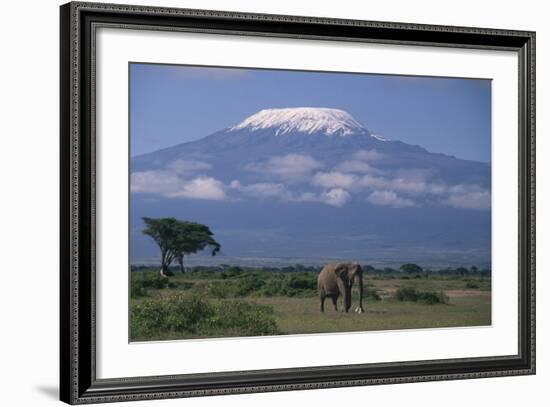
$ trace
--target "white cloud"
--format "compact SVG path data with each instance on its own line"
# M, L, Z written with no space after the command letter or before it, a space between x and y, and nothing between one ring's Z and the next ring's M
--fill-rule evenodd
M336 171L330 172L320 172L316 174L313 178L312 183L315 185L321 186L325 188L343 188L350 189L357 184L358 179L355 175Z
M368 196L367 200L373 204L377 205L386 206L390 206L396 208L402 208L415 206L415 204L412 200L404 198L399 197L395 192L386 190L380 191L374 191Z
M400 171L393 177L389 177L367 174L360 178L358 182L359 186L367 189L380 190L388 190L400 193L415 195L425 194L438 195L442 195L447 192L448 186L440 182L428 182L430 175L427 171L413 169L408 171Z
M350 201L353 194L366 194L367 200L373 204L398 208L412 207L427 204L437 204L456 208L478 210L491 208L491 191L479 185L469 184L448 185L441 182L431 180L432 174L424 170L398 171L391 176L378 173L359 174L336 170L328 171L315 171L324 165L310 156L299 154L290 154L283 156L273 157L248 169L262 172L267 181L243 185L237 179L226 185L212 177L199 174L211 168L208 162L191 159L180 160L170 163L165 169L131 173L131 193L145 193L174 198L214 200L238 199L243 197L265 199L275 199L285 202L317 202L341 208ZM309 191L296 187L296 181L308 183L315 188ZM283 179L278 182L268 182L274 175ZM373 152L364 150L358 155L367 156Z
M359 150L352 155L350 161L345 161L336 166L336 170L344 172L367 173L381 173L382 171L372 167L368 162L379 160L385 157L380 153L375 150Z
M211 177L197 177L191 180L187 180L179 176L173 172L162 170L152 170L154 171L136 172L131 174L131 192L136 193L155 193L167 197L174 197L194 199L215 200L222 200L226 198L223 184L219 181Z
M468 209L489 209L491 206L491 196L490 191L484 189L478 185L457 185L449 188L450 193L448 197L443 203L455 208Z
M275 175L290 180L295 180L302 179L309 176L314 170L321 168L324 165L319 161L308 155L296 154L290 154L283 156L276 156L271 158L265 162L252 164L249 165L245 168L250 171L265 173Z
M391 184L391 180L387 179L387 178L370 175L365 175L359 180L359 184L361 187L373 189L388 188Z
M240 192L244 195L256 198L275 198L285 202L318 202L333 206L340 207L345 205L351 198L350 193L341 188L332 188L326 191L317 193L309 191L299 193L290 191L283 184L271 183L259 183L244 185L239 180L234 180L228 185L232 190Z
M321 198L322 202L333 206L340 207L346 204L352 196L348 192L340 188L335 188L321 194Z
M153 171L135 172L131 174L131 184L130 186L131 192L140 193L158 193L162 194L177 190L181 181L175 173L163 170L151 170Z
M174 197L179 197L192 199L213 200L222 200L226 199L226 196L222 182L211 177L198 177L188 182L184 183L178 191L167 194L167 196Z
M430 194L439 195L443 194L447 191L448 187L446 185L439 183L430 183L423 180L419 180L412 178L394 178L389 185L390 189L405 193L414 194Z

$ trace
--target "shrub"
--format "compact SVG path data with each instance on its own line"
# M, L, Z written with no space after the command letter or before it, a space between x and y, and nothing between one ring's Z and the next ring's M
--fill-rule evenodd
M211 335L261 335L276 334L278 330L274 317L273 309L269 306L253 304L239 301L222 301L216 304L197 297L188 299L177 296L166 298L145 300L141 303L133 306L131 312L131 334L133 338L159 337L172 332L184 334Z
M279 278L273 278L268 280L267 280L263 288L260 292L260 295L270 297L280 295L282 294L284 284L283 279Z
M242 335L258 335L275 334L279 332L273 315L274 313L272 306L253 304L240 301L224 301L216 307L217 313L215 318L210 321L214 328L219 329L219 328L226 329L233 331L237 331Z
M443 292L420 292L419 295L418 300L419 302L423 302L429 305L438 304L447 304L449 300L448 299L447 295Z
M208 296L214 298L226 298L234 296L234 285L227 282L214 282L210 284L209 283L207 292Z
M252 274L250 275L245 275L241 278L236 281L235 287L235 291L234 296L237 297L243 297L248 295L255 291L261 289L265 283L265 280L256 275Z
M377 290L373 288L366 288L364 292L364 294L367 300L379 301L382 299L381 298Z
M242 274L243 272L243 271L240 267L236 266L232 267L229 267L227 271L224 272L225 276L228 278L230 278L238 276Z
M160 276L158 272L137 272L132 274L132 280L136 282L136 284L141 284L145 288L152 288L159 289L166 288L169 283L169 279L165 277Z
M221 269L198 266L186 269L188 271L184 274L187 278L202 279L208 279L215 278L222 274Z
M397 290L395 294L395 298L400 301L422 302L429 305L438 304L444 304L448 303L448 296L444 292L424 291L419 291L412 287L402 287Z
M468 281L465 286L466 288L471 289L478 289L480 287L477 283L470 281Z
M134 306L131 312L131 326L132 336L136 337L151 336L164 331L183 331L194 332L197 323L202 320L206 319L212 315L213 310L210 304L198 298L184 299L178 296L164 299L156 299L146 300L141 303Z
M172 280L172 279L160 276L157 272L133 272L131 275L131 285L130 294L132 298L148 296L148 289L153 289L176 288L179 286L177 282Z
M195 284L194 282L183 281L181 282L175 283L176 287L180 288L183 290L188 290L192 288Z
M399 301L417 301L418 299L418 294L415 288L411 287L402 287L397 290L395 294L395 298Z
M293 289L302 290L315 290L317 287L317 282L315 278L308 274L304 273L299 273L295 274L291 274L288 279L288 287Z
M312 272L300 272L280 273L260 271L247 271L240 274L236 274L231 277L222 273L222 281L213 281L208 284L208 290L207 294L215 298L226 298L252 296L283 296L292 297L306 295L315 295L317 288L317 283L316 274Z
M131 298L138 298L147 296L148 294L146 290L141 283L134 280L131 281L130 294Z

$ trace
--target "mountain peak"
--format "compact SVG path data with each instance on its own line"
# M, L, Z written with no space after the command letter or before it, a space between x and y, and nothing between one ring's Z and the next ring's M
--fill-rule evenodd
M238 124L228 129L231 131L244 129L248 129L253 131L271 128L276 130L276 135L284 134L294 132L298 132L311 134L320 132L330 135L337 135L344 136L352 134L363 133L370 134L367 129L360 124L348 113L342 110L329 108L301 107L297 108L264 109L250 116Z

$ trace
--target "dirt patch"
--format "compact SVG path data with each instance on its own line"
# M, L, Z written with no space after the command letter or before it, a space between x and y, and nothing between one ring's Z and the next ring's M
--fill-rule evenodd
M487 291L469 290L449 290L444 292L451 298L456 297L478 297L489 298L491 294L491 293Z

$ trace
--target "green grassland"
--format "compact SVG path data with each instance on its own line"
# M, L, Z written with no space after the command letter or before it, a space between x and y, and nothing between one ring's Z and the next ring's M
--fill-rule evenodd
M130 335L133 341L218 337L361 331L491 325L491 280L489 276L407 275L400 273L388 274L368 273L364 276L366 296L364 302L365 314L335 312L329 300L325 305L325 313L320 312L316 281L317 273L312 271L291 272L250 269L245 270L234 267L223 271L198 268L166 278L151 270L131 271ZM353 292L352 311L357 304L357 292Z

